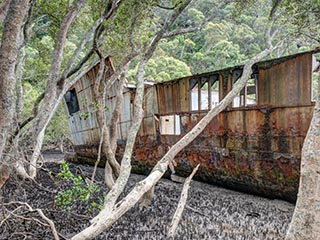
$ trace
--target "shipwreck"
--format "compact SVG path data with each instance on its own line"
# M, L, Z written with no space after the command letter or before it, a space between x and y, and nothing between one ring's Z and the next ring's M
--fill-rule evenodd
M199 136L176 156L176 172L183 176L188 175L197 164L202 163L195 179L237 190L274 198L281 198L292 202L296 199L299 181L299 173L302 147L312 116L316 86L315 72L319 65L315 57L316 50L256 63L253 67L253 73L246 86L226 109L213 119ZM194 75L159 83L145 82L144 117L135 144L132 162L134 172L147 174L155 164L173 144L188 132L209 110L217 105L231 89L242 73L242 65L201 74ZM98 64L78 80L69 90L65 96L64 100L68 115L72 139L78 161L87 162L96 160L100 137L100 133L92 100L93 92L93 80L98 70ZM121 156L132 120L135 84L127 84L123 92L124 99L121 108L121 113L118 125L118 142L117 155ZM106 98L106 105L111 111L115 104L116 86L109 88ZM111 58L107 57L106 62L112 68ZM110 120L110 111L106 111L107 122Z

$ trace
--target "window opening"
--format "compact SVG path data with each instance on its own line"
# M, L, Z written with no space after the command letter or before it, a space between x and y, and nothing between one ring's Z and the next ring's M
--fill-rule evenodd
M190 107L191 111L202 110L206 110L210 109L215 106L219 103L219 74L213 74L215 75L206 76L199 78L190 80Z
M161 116L160 119L160 134L163 135L180 135L181 133L180 120L180 116L178 115L170 115L166 116Z
M218 105L219 101L219 83L218 78L219 80L219 75L211 75L210 78L210 91L209 97L210 95L210 109Z
M209 91L207 78L203 77L201 81L202 87L201 85L200 98L200 109L203 110L207 110L208 108L209 103L208 99L209 95Z
M233 100L233 107L239 107L244 105L244 102L245 88L241 90L240 93L237 94ZM241 77L242 73L242 69L237 69L232 72L232 87L233 87L237 80Z
M190 81L191 97L191 109L192 111L197 110L199 110L199 98L198 94L199 90L198 85L198 79L193 79Z
M253 105L257 104L257 82L258 74L253 74L252 77L254 78L249 79L246 86L246 105Z
M72 115L80 110L76 92L75 88L73 88L66 93L64 97L68 110L70 116L72 116Z

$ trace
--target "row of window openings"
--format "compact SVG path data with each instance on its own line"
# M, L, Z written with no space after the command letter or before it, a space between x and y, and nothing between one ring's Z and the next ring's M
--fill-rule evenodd
M191 79L190 84L190 96L191 100L190 104L191 108L191 111L200 110L207 110L212 108L219 104L219 82L218 77L219 76L215 75L208 78L204 77L197 79ZM236 96L233 100L233 107L241 107L251 105L257 105L257 82L258 74L253 74L251 79L249 79L245 87ZM232 79L232 84L233 86L241 76L241 71L234 71Z
M207 110L212 108L216 106L219 102L219 83L218 79L211 76L208 81L206 78L191 80L191 110ZM247 84L238 95L234 98L233 103L233 107L238 107L250 105L253 105L257 103L257 79L253 78L248 80ZM71 89L66 93L65 98L69 113L71 115L79 110L79 106L77 98L75 89ZM237 76L233 80L233 84L239 79L239 75L234 75Z

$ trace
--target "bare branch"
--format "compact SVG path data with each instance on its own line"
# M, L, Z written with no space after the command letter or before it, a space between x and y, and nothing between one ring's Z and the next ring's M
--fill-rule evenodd
M89 59L92 56L93 52L92 50L89 51L85 58L83 58L80 64L78 64L76 68L71 70L70 72L70 70L72 66L82 51L84 47L90 39L95 32L102 26L103 21L108 19L113 16L114 13L116 12L120 5L123 1L121 0L115 3L111 2L109 2L109 3L105 10L104 14L97 20L95 22L83 38L80 44L77 49L74 53L72 57L70 59L62 75L61 79L63 79L71 76L75 71L79 70L79 66Z
M23 122L19 123L17 128L13 134L13 137L17 136L20 130L23 128L37 116L39 108L39 106L45 95L45 94L43 91L37 98L34 103L32 114L31 116L30 116L26 119Z
M156 6L162 9L169 10L173 10L178 6L176 5L172 7L164 6L163 6L159 4Z
M53 221L47 217L45 215L41 209L37 208L38 209L33 209L28 203L24 202L11 202L6 204L6 205L15 204L19 204L27 207L27 209L31 212L38 212L38 213L42 219L46 221L49 225L52 231L55 240L60 240L58 231L56 229L55 225Z
M64 84L65 78L64 76L57 82L58 78L58 75L61 67L62 59L64 51L64 47L66 39L67 33L71 24L77 15L84 3L84 0L78 0L74 5L70 7L67 13L64 17L60 27L59 30L55 44L53 52L51 65L48 78L46 89L54 89L56 88L55 83L56 85L56 82L62 87Z
M301 34L319 43L320 43L320 39L316 37L312 36L309 34L302 32Z
M272 19L274 16L276 12L283 0L276 0L274 3L270 12L269 18Z
M183 34L193 33L199 31L209 22L216 16L213 12L217 10L215 9L221 9L223 8L233 0L226 0L219 3L219 5L214 8L213 8L205 15L207 16L204 20L199 26L186 28L183 27L175 29L174 31L165 33L163 37L164 38L168 38Z
M30 21L32 16L34 4L35 4L36 0L31 0L30 2L29 9L27 14L27 18L23 26L23 30L24 42L27 42L29 38L28 32L29 28Z
M173 37L179 35L191 33L193 33L201 30L201 26L197 27L187 28L183 28L177 29L171 32L164 34L163 38L168 38Z
M98 150L98 154L97 159L95 163L93 172L91 178L91 182L94 182L95 174L96 176L96 171L101 159L101 153L103 141L104 132L104 128L102 128L101 133L99 145Z
M185 207L188 196L188 192L190 185L191 181L193 177L197 171L200 165L199 163L193 170L189 177L186 179L182 190L180 199L178 205L171 222L167 237L168 239L172 240L174 239L174 235L182 216L183 211Z

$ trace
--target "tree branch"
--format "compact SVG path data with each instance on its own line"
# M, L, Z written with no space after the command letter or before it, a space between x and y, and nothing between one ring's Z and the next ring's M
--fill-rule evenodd
M58 231L56 229L55 225L53 221L47 217L45 215L41 209L37 208L38 209L33 209L28 203L24 202L11 202L6 204L6 205L15 204L19 204L27 207L30 212L34 212L36 211L40 216L40 217L48 223L51 229L55 240L60 240Z
M88 53L82 60L74 69L70 70L72 66L82 51L84 47L87 43L93 34L102 26L102 22L112 17L119 7L123 0L121 0L114 3L111 1L105 9L105 11L103 15L97 20L95 22L83 38L80 44L77 49L69 60L69 61L60 79L61 80L69 77L77 71L84 63L86 61L93 55L93 49L91 49Z
M115 107L112 113L109 127L110 141L111 147L114 153L116 151L117 143L117 127L120 115L121 106L123 101L123 91L126 80L126 75L128 68L128 63L125 67L124 71L121 75L119 81L116 98L116 102Z
M165 34L164 34L163 38L168 38L183 34L193 33L201 30L201 26L197 27L187 28L183 28L177 29L171 32L169 32Z
M197 171L200 165L199 163L193 170L189 177L186 179L183 188L178 205L171 222L170 227L170 228L167 235L167 239L172 240L174 239L174 235L182 216L183 211L185 207L188 196L188 192L190 185L191 181L193 177Z
M28 41L29 37L28 31L30 22L32 16L34 4L35 4L36 0L30 0L30 4L27 16L27 18L23 26L23 31L24 41L23 41L24 43Z

